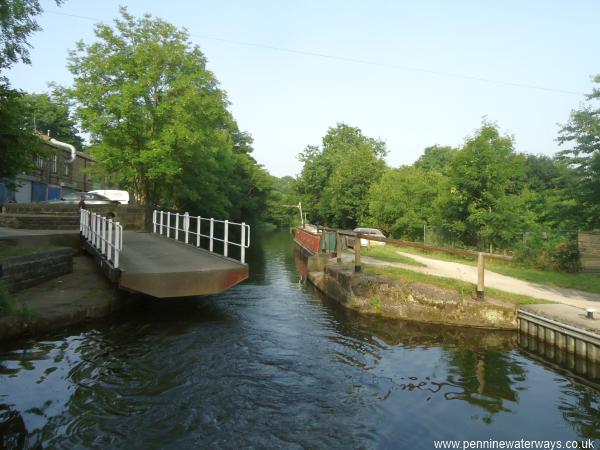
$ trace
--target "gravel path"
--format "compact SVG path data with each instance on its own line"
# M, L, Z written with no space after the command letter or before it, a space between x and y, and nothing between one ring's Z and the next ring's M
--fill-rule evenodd
M485 274L485 286L512 293L529 296L586 309L591 308L600 309L600 294L589 293L572 289L562 288L530 282L499 274L486 269ZM367 264L401 268L430 275L452 278L475 284L477 283L477 267L459 263L433 259L422 256L398 251L398 254L411 258L425 266L421 267L399 263L377 260L370 257L361 257L362 261ZM347 255L347 259L353 259L353 255Z

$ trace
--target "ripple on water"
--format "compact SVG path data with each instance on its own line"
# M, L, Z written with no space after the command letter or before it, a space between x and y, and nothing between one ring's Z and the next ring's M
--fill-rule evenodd
M577 439L598 436L600 393L555 372L515 351L515 334L432 327L357 315L319 297L298 282L288 235L274 235L255 249L252 280L221 295L195 301L150 302L132 313L80 333L24 343L0 351L0 423L11 425L2 437L27 438L28 448L40 444L49 448L402 448L431 448L433 439L473 439L506 438Z

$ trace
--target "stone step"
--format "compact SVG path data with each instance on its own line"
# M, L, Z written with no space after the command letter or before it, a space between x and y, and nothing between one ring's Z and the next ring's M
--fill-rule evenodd
M79 216L70 214L68 215L47 215L9 214L5 213L0 215L0 226L2 226L19 229L50 229L54 230L75 229L79 229Z

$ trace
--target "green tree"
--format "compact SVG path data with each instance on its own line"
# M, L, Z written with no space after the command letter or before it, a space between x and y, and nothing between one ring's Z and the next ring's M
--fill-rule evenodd
M425 148L424 153L414 164L415 167L428 171L435 170L443 173L446 169L451 160L453 155L457 151L453 147L436 145Z
M368 211L368 193L372 184L379 180L385 167L384 158L387 152L384 142L364 136L359 128L349 126L345 124L339 124L334 128L330 128L322 141L322 148L308 146L299 156L300 161L304 163L303 168L298 180L298 191L312 221L324 223L332 226L353 227L366 218Z
M0 151L2 155L2 164L0 164L0 178L4 178L12 185L11 178L33 167L34 158L38 155L43 153L43 147L33 133L33 129L29 127L24 119L29 111L20 101L22 92L12 89L7 78L1 75L1 71L9 68L16 62L30 63L29 54L29 44L27 40L32 33L41 29L34 18L43 11L38 0L5 0L0 3ZM56 0L56 4L60 4L63 0Z
M239 214L263 209L268 187L264 173L251 156L251 138L240 130L227 108L228 102L215 77L206 67L206 59L198 47L191 44L187 33L166 22L147 15L140 19L131 17L123 7L120 19L115 20L114 27L102 24L96 25L97 42L87 45L80 41L75 51L71 52L68 66L74 77L74 87L66 92L76 101L76 112L84 129L90 133L93 145L91 150L105 172L113 175L115 183L131 190L147 205L160 204L209 215L239 218Z
M22 106L23 110L28 112L23 115L23 122L25 127L30 130L36 130L44 134L49 132L50 136L60 141L74 145L77 149L81 150L83 146L83 141L79 134L75 121L70 115L69 110L69 105L62 98L53 98L47 94L31 94L25 93L20 97L19 101Z
M572 193L577 182L577 174L561 160L542 155L527 155L525 161L525 180L526 190L523 194L527 196L528 209L535 213L537 223L544 229L561 230L577 230L579 214L576 214L577 203L573 197Z
M520 195L523 191L524 157L515 153L512 138L508 136L500 136L496 126L485 121L474 136L467 140L463 148L454 155L449 165L449 188L440 199L439 205L442 222L461 235L464 242L471 245L486 243L490 245L508 246L521 233L526 223L532 221L532 217L525 207L525 199Z
M447 181L437 170L427 171L418 167L405 166L395 169L391 169L386 171L379 182L373 184L369 193L369 210L371 219L374 225L396 238L404 238L416 240L423 235L423 225L432 223L435 213L435 203Z
M268 217L267 221L278 227L291 226L300 222L298 209L296 207L300 201L296 190L296 180L290 176L285 176L280 178L272 177L272 189L269 195L267 206L268 213Z
M0 166L0 179L5 179L6 183L12 186L12 179L17 175L34 167L34 157L44 153L44 146L27 125L22 117L30 111L21 103L21 93L10 88L0 83L0 149L2 162Z
M559 130L558 142L562 145L571 144L571 148L561 152L559 157L578 173L578 181L571 192L578 204L578 215L582 227L595 228L600 227L600 109L599 105L600 97L600 88L594 88L591 94L587 95L588 103L583 108L571 112L570 121ZM594 83L600 83L600 74L594 78Z
M35 18L42 13L42 9L39 0L3 0L0 4L0 70L8 68L13 64L20 61L26 64L30 64L29 53L30 45L27 40L32 33L41 29ZM55 0L55 2L58 6L64 0Z

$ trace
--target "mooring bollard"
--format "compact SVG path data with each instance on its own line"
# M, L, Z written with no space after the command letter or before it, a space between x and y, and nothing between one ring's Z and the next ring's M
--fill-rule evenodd
M478 300L484 300L484 255L481 251L478 254L478 271L477 292L477 296Z

